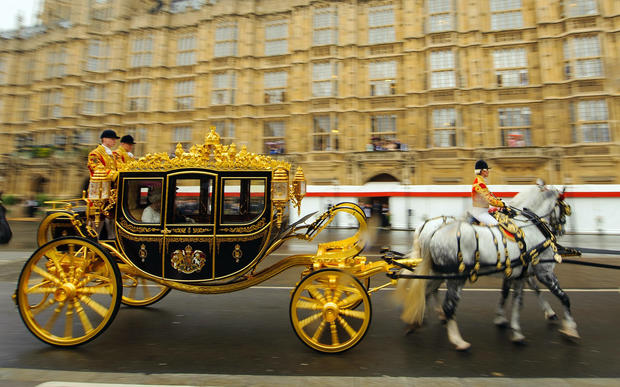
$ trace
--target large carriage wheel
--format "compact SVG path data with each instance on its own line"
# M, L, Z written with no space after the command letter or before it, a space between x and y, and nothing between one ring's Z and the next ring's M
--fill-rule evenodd
M132 274L124 273L121 267L123 290L122 303L129 306L138 307L145 307L153 304L164 298L171 290L171 288Z
M44 342L57 346L75 346L88 342L103 332L113 320L120 306L121 294L121 276L117 265L99 245L81 237L64 237L52 241L37 249L25 264L20 275L16 294L20 316L31 333Z
M290 305L290 317L293 328L298 337L308 346L318 351L332 353L341 352L353 347L363 338L370 324L372 311L369 297L367 292L359 280L350 274L336 269L324 269L312 273L307 276L298 284L293 293Z

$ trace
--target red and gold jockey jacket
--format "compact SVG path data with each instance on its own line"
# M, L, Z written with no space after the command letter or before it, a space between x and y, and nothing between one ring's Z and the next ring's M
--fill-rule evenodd
M116 162L113 156L108 154L103 146L104 145L100 145L89 153L88 160L88 167L91 177L93 176L96 169L98 165L103 165L105 168L109 177L110 175L113 182L118 174Z
M500 207L504 207L504 203L494 195L490 192L483 177L477 174L472 186L472 202L474 207L488 208L490 206Z
M126 163L135 159L133 158L122 146L117 149L117 150L113 151L114 158L115 158L117 165L120 163Z

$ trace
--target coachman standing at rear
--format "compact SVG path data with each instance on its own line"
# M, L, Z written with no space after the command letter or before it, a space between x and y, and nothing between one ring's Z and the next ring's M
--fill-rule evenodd
M485 224L494 225L498 224L497 220L489 213L489 206L504 208L505 206L504 202L489 191L485 180L489 175L489 165L483 160L478 160L475 165L475 172L476 176L472 186L472 205L473 203L472 215L480 222Z
M115 159L111 148L116 145L116 140L119 139L114 130L107 129L102 132L100 137L102 143L89 153L88 160L88 167L91 177L93 176L96 168L101 164L106 170L107 175L110 176L111 180L115 181L118 173Z

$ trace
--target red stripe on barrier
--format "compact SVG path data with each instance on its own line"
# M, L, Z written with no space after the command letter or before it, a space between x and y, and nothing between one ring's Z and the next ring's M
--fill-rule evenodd
M468 192L386 192L339 192L308 192L305 197L470 197L472 193ZM568 198L616 198L620 197L620 192L566 192L565 195ZM514 197L518 192L492 192L499 197Z

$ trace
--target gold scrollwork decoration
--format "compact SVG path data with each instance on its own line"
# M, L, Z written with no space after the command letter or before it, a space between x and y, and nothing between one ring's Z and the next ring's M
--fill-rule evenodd
M266 222L265 218L262 218L259 222L253 225L244 227L230 227L222 228L223 233L224 232L233 233L246 233L250 232L255 231L265 226Z
M284 168L290 172L290 163L275 160L268 156L248 152L244 145L238 153L235 144L227 145L222 145L213 127L205 139L205 143L193 146L186 152L181 145L177 144L174 159L165 152L150 154L133 161L119 165L119 171L165 171L180 168L196 167L223 170L273 170L277 168Z
M119 221L120 226L128 230L129 231L136 233L157 233L161 232L161 230L155 227L146 227L136 226L132 225L125 220L126 219L121 219L120 223Z

